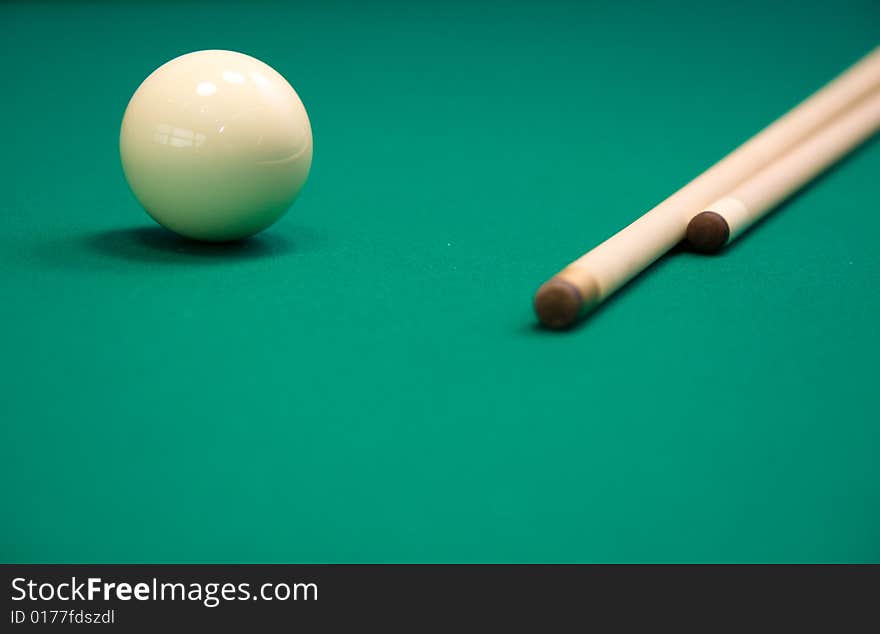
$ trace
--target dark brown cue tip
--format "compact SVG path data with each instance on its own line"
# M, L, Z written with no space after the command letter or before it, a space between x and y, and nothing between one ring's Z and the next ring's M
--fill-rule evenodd
M718 213L711 211L704 211L695 216L688 224L686 236L689 244L694 251L707 254L716 253L728 242L730 231L727 221Z
M566 328L574 324L580 314L584 302L580 292L576 286L564 280L554 278L542 285L537 292L534 299L534 305L535 311L542 325L549 328L558 330Z

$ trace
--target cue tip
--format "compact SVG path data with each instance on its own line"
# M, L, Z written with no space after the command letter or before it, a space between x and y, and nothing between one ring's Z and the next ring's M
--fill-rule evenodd
M692 218L687 227L686 238L691 248L697 252L707 254L717 253L727 242L730 236L730 228L724 217L714 211L703 211Z
M555 330L561 330L572 326L581 314L586 300L578 287L574 284L558 277L554 277L542 285L538 290L534 299L534 308L540 322L543 326ZM594 298L589 298L592 305Z

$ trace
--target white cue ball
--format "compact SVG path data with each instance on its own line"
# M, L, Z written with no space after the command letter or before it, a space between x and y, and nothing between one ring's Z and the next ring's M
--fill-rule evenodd
M204 241L226 241L244 238L265 229L281 217L297 197L308 176L312 159L312 134L307 112L296 92L280 74L266 64L250 56L231 51L207 50L185 54L164 64L147 77L133 95L124 114L120 136L120 153L125 176L136 198L157 222L180 235Z

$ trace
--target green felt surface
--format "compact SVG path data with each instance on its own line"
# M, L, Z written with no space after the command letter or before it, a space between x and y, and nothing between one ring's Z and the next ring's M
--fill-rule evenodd
M870 143L717 258L677 253L660 261L574 332L553 335L536 329L530 303L536 287L564 264L646 211L876 45L880 6L875 1L790 3L749 0L742 3L408 2L3 3L0 47L3 203L0 212L0 561L56 562L880 561L880 419L877 415L880 143ZM238 246L203 246L178 240L154 226L126 188L118 158L118 128L127 99L150 70L176 55L203 48L229 48L260 57L290 79L309 110L316 137L311 181L289 215L264 234Z

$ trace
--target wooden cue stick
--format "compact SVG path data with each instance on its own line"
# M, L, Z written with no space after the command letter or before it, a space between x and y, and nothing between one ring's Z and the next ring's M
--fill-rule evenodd
M688 222L709 204L727 193L845 110L880 86L880 45L864 58L792 110L746 142L713 166L631 224L571 263L540 287L535 295L534 306L539 319L545 327L560 329L570 326L581 316L596 306L684 238Z
M874 94L831 122L783 156L746 181L722 198L707 206L707 210L695 216L687 226L687 240L694 250L706 253L716 252L739 235L755 222L821 172L880 130L880 89Z

